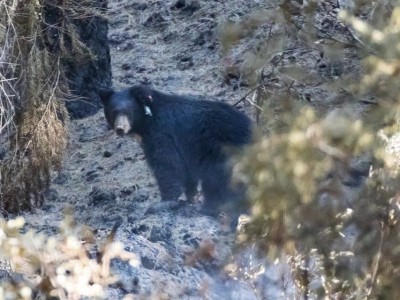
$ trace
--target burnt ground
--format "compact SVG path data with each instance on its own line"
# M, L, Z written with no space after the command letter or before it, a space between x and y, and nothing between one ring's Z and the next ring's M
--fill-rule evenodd
M262 299L295 296L287 267L255 259L251 250L240 254L242 267L239 278L231 278L218 269L230 260L234 236L222 228L218 220L199 214L196 205L189 205L177 212L167 211L152 215L145 215L146 209L160 199L155 181L146 165L142 151L138 143L132 139L118 137L108 130L103 114L99 112L94 116L71 122L69 145L62 172L55 174L51 190L43 207L25 216L29 224L39 231L54 233L62 216L62 209L68 204L74 207L77 221L97 229L99 238L109 232L116 221L123 221L115 239L124 243L127 250L137 253L141 259L141 267L134 268L123 262L114 262L113 267L120 277L123 287L110 287L108 299L120 299L126 292L145 296L161 294L171 299ZM222 57L220 44L218 40L218 25L225 20L238 21L255 10L273 6L265 1L188 1L109 0L109 39L111 50L113 85L117 90L140 82L149 83L161 90L181 94L199 95L233 104L249 91L249 87L241 84L232 76L234 83L227 81L227 64L240 65L240 55L254 46L255 41L262 39L270 23L267 18L251 38L243 40L228 57ZM294 60L314 75L308 85L298 84L295 88L309 103L323 112L341 105L344 95L335 94L322 84L344 73L359 72L359 66L353 50L348 48L340 65L321 57L319 48L311 49L300 41L295 41L290 46L290 51L282 55L282 63ZM316 22L323 27L325 20L331 22L326 31L337 34L340 38L347 38L343 28L335 23L335 1L327 2L326 11L322 10L320 18ZM215 244L214 259L200 261L192 265L185 264L185 259L203 244L209 241ZM252 106L246 103L238 107L253 118L254 112ZM351 197L354 189L344 185L345 192Z

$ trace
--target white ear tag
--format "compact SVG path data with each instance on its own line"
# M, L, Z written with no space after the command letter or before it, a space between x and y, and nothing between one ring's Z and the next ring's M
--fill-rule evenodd
M149 116L152 116L152 113L149 107L148 106L144 106L145 114Z

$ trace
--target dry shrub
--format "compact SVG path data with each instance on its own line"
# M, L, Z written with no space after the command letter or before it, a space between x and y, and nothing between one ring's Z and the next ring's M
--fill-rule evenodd
M273 11L283 16L274 18L265 39L287 33L281 49L263 48L270 59L257 67L253 65L239 78L253 84L255 95L248 102L263 108L263 122L259 122L266 134L258 142L251 146L235 166L235 177L248 185L248 196L252 204L251 221L239 236L239 242L256 244L273 260L288 255L294 283L304 298L362 299L366 298L395 299L400 293L398 282L400 278L399 223L400 210L398 165L388 152L386 141L397 135L399 127L399 73L400 49L399 1L368 2L355 0L354 11L364 19L354 17L351 11L337 15L335 20L321 18L328 23L341 22L342 31L330 31L333 27L319 28L316 24L327 6L333 7L338 1L304 1L302 6L295 1L282 1L281 6ZM295 57L295 53L324 53L331 60L343 61L348 53L352 50L352 58L361 61L363 74L321 74L307 68L301 55ZM371 164L365 185L350 189L341 183L354 172L354 163L363 160ZM246 56L246 51L238 51L241 40L245 39L240 32L229 45L229 36L224 42L224 55ZM319 100L327 95L323 88L336 97L330 107ZM239 70L247 62L238 58Z
M110 264L112 259L117 258L128 261L133 266L137 266L140 262L137 256L124 250L121 243L112 241L118 227L114 228L105 241L96 244L93 231L84 226L77 226L74 222L72 214L68 212L61 223L59 229L59 234L50 236L29 231L25 233L20 233L25 223L22 217L6 221L0 219L0 259L7 259L10 263L10 270L9 280L3 280L0 289L0 299L47 299L52 296L61 299L78 299L82 297L105 298L105 288L111 284L116 283L118 278L111 273ZM17 275L23 272L23 276Z
M65 107L65 101L71 98L67 86L66 80L61 61L80 62L93 58L89 50L79 39L77 31L71 20L79 18L87 18L94 15L100 15L101 12L93 7L92 1L72 1L0 0L0 46L1 50L0 77L0 131L1 151L9 153L1 160L0 173L0 209L2 213L16 212L21 209L39 205L43 202L44 194L50 183L50 172L52 168L59 169L66 146L68 116Z
M17 112L15 123L16 128L9 140L10 149L14 154L5 160L1 170L2 202L2 209L7 212L30 208L41 204L43 200L43 193L49 187L50 179L50 170L54 167L59 169L66 146L67 130L66 124L67 116L60 89L60 69L56 66L48 65L49 61L34 50L31 55L37 59L31 58L32 68L24 70L25 74L30 80L29 84L25 81L28 87L23 91L24 107Z

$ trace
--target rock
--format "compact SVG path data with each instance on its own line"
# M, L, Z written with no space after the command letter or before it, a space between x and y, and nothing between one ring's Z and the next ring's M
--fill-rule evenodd
M167 24L166 20L161 12L154 12L149 16L143 24L143 26L148 27L154 27L161 28L166 26Z
M142 224L136 227L132 228L131 232L135 234L139 235L143 233L148 231L150 228L150 227L144 224ZM131 217L132 216L128 217L128 221L130 224L130 218L133 218Z
M194 66L193 58L190 56L185 56L181 58L177 65L177 69L181 70L185 70L189 69Z
M139 202L143 202L148 200L150 196L150 192L147 189L141 188L135 194L133 198L133 201Z
M150 258L146 256L142 256L144 257L141 257L141 261L142 265L144 268L152 270L155 269L156 265L154 261Z
M0 149L0 160L4 160L6 156L6 150L4 149Z
M89 182L95 181L93 180L99 177L99 174L94 170L90 171L88 171L85 176L86 181Z
M127 187L120 190L120 196L122 196L122 197L131 195L133 192L137 190L137 187L135 186L131 187Z
M97 187L93 187L92 190L89 195L90 200L89 201L88 205L91 206L95 206L95 207L107 204L115 203L116 197L116 195L111 191L104 191Z
M175 9L181 9L185 7L186 5L186 1L184 0L179 0L170 8Z
M184 234L183 238L185 245L191 246L195 246L193 247L197 248L199 247L199 243L200 239L196 237L192 237L189 233L185 233L187 234Z
M103 157L108 158L112 156L112 153L110 151L106 150L105 152L104 150Z
M170 239L172 235L171 231L166 229L167 228L163 227L153 226L153 227L150 234L149 241L154 242L162 241L164 242L168 242Z
M106 86L111 86L111 71L109 46L107 37L108 33L108 23L105 17L90 15L89 12L87 17L78 17L70 16L71 21L76 30L81 42L90 50L91 54L86 53L79 55L75 54L72 48L70 57L63 57L61 63L64 70L69 81L69 88L79 100L68 101L66 104L70 117L74 119L86 117L92 115L98 111L100 107L100 103L98 95L98 88ZM65 35L59 25L65 13L56 5L48 5L45 9L45 20L48 25L48 34L52 39L47 40L47 47L50 52L55 53L59 51L60 37ZM107 0L96 0L91 2L94 8L104 11L107 7ZM96 57L96 59L91 59L91 57Z
M121 66L121 69L127 71L125 70L130 70L131 69L131 65L127 63L123 63Z
M345 177L342 181L342 184L349 187L358 187L362 185L369 174L370 167L372 162L370 158L366 157L365 158L355 159L354 159L350 162L350 166L348 172Z
M193 13L201 8L201 6L199 2L197 1L191 1L191 2L186 5L186 6L182 8L182 11L188 15L189 16L193 15Z

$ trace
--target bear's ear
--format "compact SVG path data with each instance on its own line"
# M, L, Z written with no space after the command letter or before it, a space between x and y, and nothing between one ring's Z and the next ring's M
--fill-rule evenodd
M131 87L129 91L131 96L142 105L143 105L144 110L146 115L151 116L152 116L152 112L151 107L152 109L153 95L153 90L150 88L146 86L142 85L137 85L139 86L135 86Z
M103 105L107 104L109 100L114 93L114 90L109 88L101 88L100 90L99 88L98 94Z

